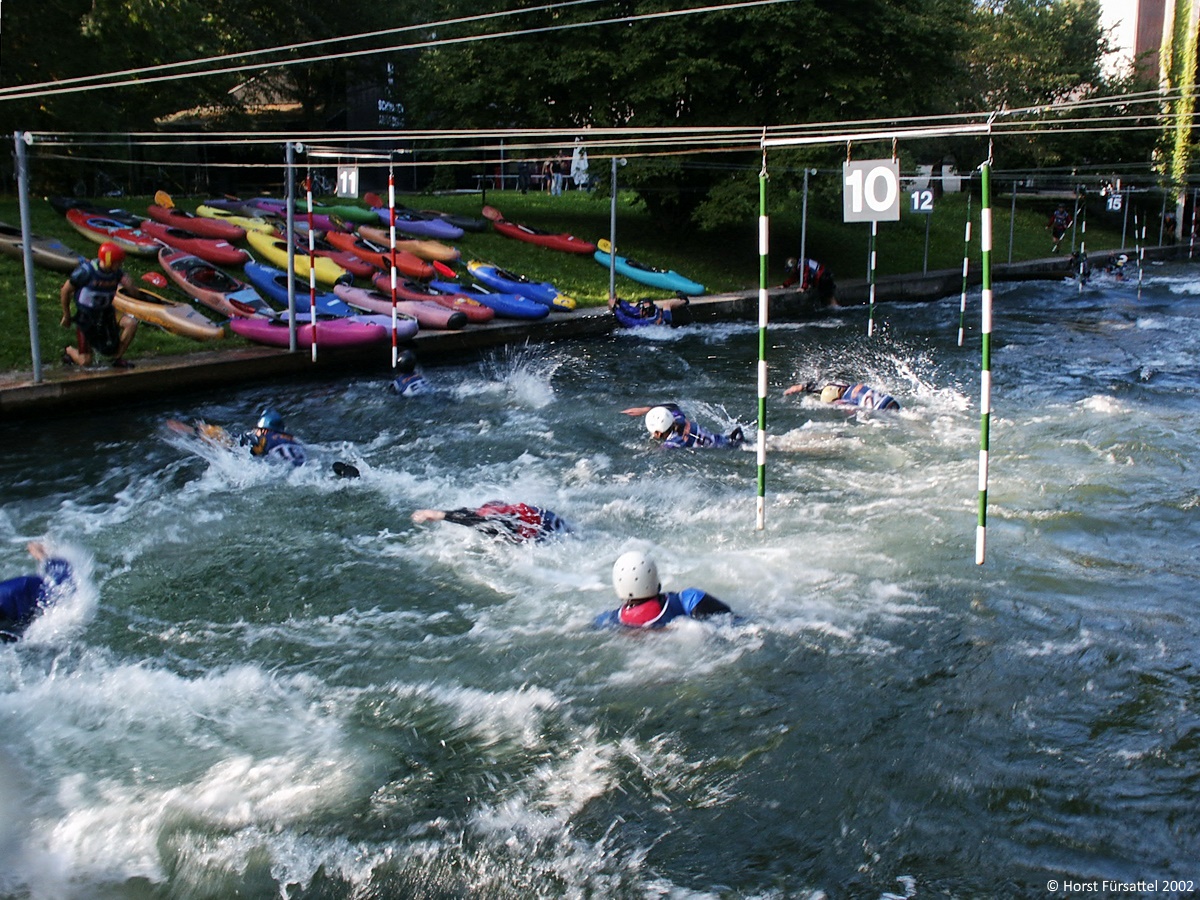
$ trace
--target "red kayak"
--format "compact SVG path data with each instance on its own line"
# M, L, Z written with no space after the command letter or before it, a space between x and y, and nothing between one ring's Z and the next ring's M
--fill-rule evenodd
M81 209L72 208L66 210L65 215L68 222L82 235L98 243L110 241L119 245L128 253L143 256L155 256L161 246L158 240L143 231L106 216L89 213Z
M164 224L158 221L146 221L142 227L143 231L165 244L177 250L183 250L215 265L224 266L242 266L249 258L249 254L244 250L230 244L228 240L205 237L189 231Z
M168 226L179 228L200 236L235 242L245 239L246 232L243 227L224 220L204 217L173 207L167 207L152 203L148 208L150 219Z
M389 272L392 264L392 255L389 248L371 242L352 234L333 232L327 232L326 237L327 242L337 249L345 251L374 266ZM425 279L433 277L435 271L432 264L404 250L396 249L395 262L397 271L409 277Z
M566 233L554 233L507 221L496 208L486 205L483 209L483 215L492 221L494 230L502 235L558 251L579 254L593 254L597 248L595 244L583 240Z
M348 251L339 248L325 239L314 239L315 256L324 257L331 259L356 278L370 279L378 270L376 266ZM299 253L307 254L309 245L308 235L297 234L295 238L296 246Z
M251 286L231 276L200 258L186 252L168 247L159 247L159 262L164 271L185 293L211 309L231 319L245 316L260 315L275 316L275 312Z
M463 294L450 294L438 291L422 283L409 280L403 280L397 282L397 296L408 300L435 303L445 308L463 313L469 322L478 324L488 322L496 318L494 310ZM374 284L381 293L390 298L390 273L382 273L374 277Z
M421 300L401 299L398 292L395 306L397 313L414 317L422 329L457 330L465 327L468 321L464 314L436 303ZM346 285L335 285L333 291L336 296L348 305L377 314L390 315L392 308L391 297L389 293Z

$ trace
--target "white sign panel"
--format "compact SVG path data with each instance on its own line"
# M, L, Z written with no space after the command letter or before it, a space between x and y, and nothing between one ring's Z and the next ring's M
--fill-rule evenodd
M843 168L843 222L900 221L900 188L899 165L895 159L845 162Z
M337 170L336 196L343 198L358 198L358 168L354 166L339 166Z

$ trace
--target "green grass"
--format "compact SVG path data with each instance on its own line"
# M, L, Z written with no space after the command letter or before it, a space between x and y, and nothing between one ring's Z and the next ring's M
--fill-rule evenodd
M617 210L619 248L629 256L658 267L675 269L717 293L758 288L759 271L757 220L714 231L680 237L661 229L631 195L620 195ZM541 281L550 281L585 307L606 303L609 272L589 256L565 254L489 233L467 233L458 243L465 258L490 262ZM511 220L545 230L565 231L593 242L610 234L610 198L572 190L560 196L489 190L485 200ZM839 281L866 278L870 225L850 224L814 215L811 206L807 234L808 253L830 266ZM24 271L19 261L0 256L0 372L31 369ZM883 276L922 271L925 264L926 216L906 213L899 223L881 223L877 243L877 274ZM928 270L961 269L967 200L963 194L941 196L929 222ZM59 289L66 275L39 268L35 273L40 351L44 365L57 365L63 345L73 340L74 330L60 328ZM1013 261L1049 256L1050 241L1044 224L1056 200L1019 196L1013 230ZM768 199L781 207L771 210L770 284L782 281L784 260L799 251L800 204ZM179 355L217 346L179 338L143 324L128 356ZM56 237L83 253L93 253L95 245L78 235L43 198L32 201L31 223L34 233ZM1089 211L1087 246L1091 252L1121 246L1122 217L1104 212L1097 200ZM397 203L479 217L480 194L402 195ZM1010 196L1004 193L993 201L994 263L1009 260ZM0 197L0 222L20 223L16 197ZM617 277L617 292L625 297L656 296L654 291ZM157 268L153 260L128 257L126 267L135 278ZM973 201L972 268L979 265L978 198ZM114 202L131 211L143 213L151 197L128 197ZM182 208L191 209L204 198L176 200ZM241 338L229 337L225 345L241 345Z

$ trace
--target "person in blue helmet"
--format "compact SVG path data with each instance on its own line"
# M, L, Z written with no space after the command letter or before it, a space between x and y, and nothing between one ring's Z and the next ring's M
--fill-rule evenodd
M655 561L645 552L634 550L622 554L615 562L612 572L613 586L623 605L617 609L604 612L593 621L596 627L622 626L632 628L660 628L677 618L684 616L700 619L733 613L728 605L701 589L692 587L678 592L663 592Z
M15 577L0 582L0 642L13 642L18 641L31 622L55 601L57 591L73 581L73 572L69 562L62 558L51 556L45 544L31 541L27 546L28 553L38 562L38 573Z
M392 383L393 390L402 397L415 397L431 392L434 388L421 372L415 353L406 349L398 355L396 368L399 374Z
M514 543L529 541L541 541L573 531L571 526L557 514L547 509L523 503L510 503L500 500L491 500L477 508L463 508L450 510L428 509L418 509L412 515L412 522L419 524L434 521L443 521L474 528L483 533Z
M806 382L788 387L784 392L784 396L799 393L819 393L822 402L843 406L850 406L867 409L896 411L901 408L897 400L890 395L862 383L851 385L836 382L827 384L819 389L815 382Z
M657 301L642 299L636 302L630 302L618 297L610 297L608 303L609 309L622 327L631 328L652 325L681 325L690 323L690 316L684 313L690 304L690 298L678 291L676 297L672 299Z
M709 431L692 420L673 402L652 406L634 407L622 411L628 416L643 416L647 431L667 449L735 448L744 443L744 435L741 426L736 426L726 435Z
M63 347L62 363L69 365L86 366L92 363L95 350L110 358L113 368L131 368L132 364L123 358L136 333L138 324L133 316L125 315L118 321L112 304L118 287L133 288L133 282L121 267L125 257L125 250L113 242L104 242L99 246L96 260L80 262L60 288L61 324L64 328L75 322L77 338L76 345ZM74 297L76 313L71 317L70 304Z
M292 435L284 430L284 421L282 415L274 408L265 408L253 429L241 435L240 444L249 447L252 456L284 461L294 466L301 466L306 462L307 456L304 446Z

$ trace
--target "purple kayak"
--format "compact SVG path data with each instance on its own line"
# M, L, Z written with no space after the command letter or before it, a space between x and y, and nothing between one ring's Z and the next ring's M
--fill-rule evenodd
M462 237L464 233L463 229L443 219L409 209L397 208L395 212L395 230L414 235L441 240L456 240ZM386 207L374 207L374 212L386 226L391 224L391 210Z
M362 347L391 341L391 329L375 321L359 321L356 317L324 320L318 320L316 328L318 347ZM289 325L286 321L256 317L231 319L229 326L233 332L254 342L279 347L290 347ZM313 341L313 328L309 322L300 322L298 317L296 328L297 347L311 348Z

